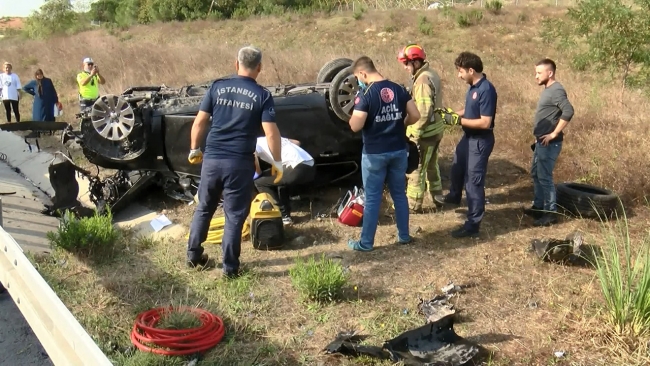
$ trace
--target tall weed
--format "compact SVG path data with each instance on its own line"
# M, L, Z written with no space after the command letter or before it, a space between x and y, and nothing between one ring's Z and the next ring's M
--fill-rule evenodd
M632 334L636 336L647 334L650 329L650 266L648 262L650 251L650 237L646 236L635 250L629 231L627 218L624 213L623 218L613 223L614 227L605 227L606 244L602 256L595 256L595 262L597 274L605 300L609 320L618 334Z

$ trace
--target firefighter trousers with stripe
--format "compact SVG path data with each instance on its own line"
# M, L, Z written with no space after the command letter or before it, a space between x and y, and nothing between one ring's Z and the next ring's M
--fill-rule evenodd
M410 139L417 144L420 155L420 163L417 169L407 176L408 181L407 190L407 195L411 209L420 209L425 195L429 191L431 195L442 194L441 176L438 161L438 154L440 143L444 135L444 131L430 137L415 139Z

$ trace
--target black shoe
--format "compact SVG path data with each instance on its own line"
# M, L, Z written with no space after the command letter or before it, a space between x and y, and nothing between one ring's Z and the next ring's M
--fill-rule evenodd
M240 270L236 270L232 271L223 271L223 276L228 279L234 279L240 277L242 273Z
M479 237L479 232L477 231L470 231L466 229L463 227L460 228L455 230L451 232L451 236L454 238L461 238L468 237L475 238Z
M538 227L549 226L550 226L558 222L558 221L557 217L555 213L544 213L541 217L534 221L533 225Z
M524 209L524 214L533 218L538 219L542 217L543 215L543 208L539 207L533 205L529 208Z
M433 198L436 205L440 206L447 205L456 205L456 206L460 204L460 202L455 202L450 199L448 195L435 195Z
M208 263L209 259L208 255L204 253L201 256L198 260L189 260L188 258L187 265L190 268L194 268L198 266L206 267Z

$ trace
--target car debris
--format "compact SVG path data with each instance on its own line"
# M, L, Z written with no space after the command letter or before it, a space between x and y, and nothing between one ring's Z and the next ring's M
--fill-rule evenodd
M429 300L420 299L420 301L417 306L419 313L424 315L429 322L434 322L446 316L457 314L453 304L448 303L449 298L454 295L441 294L443 295L438 295Z
M379 359L390 360L394 362L401 362L409 366L427 366L434 365L457 366L465 364L474 358L480 351L479 346L459 336L453 329L454 321L454 314L450 314L432 322L428 322L422 326L405 332L390 340L384 342L383 346L368 346L358 344L369 336L359 335L354 332L340 332L334 340L323 349L326 354L338 354L355 357L364 355Z
M446 316L456 314L456 311L453 304L448 301L463 291L463 287L456 285L452 282L441 288L442 294L435 296L429 300L425 300L419 297L419 302L417 306L419 313L425 316L428 322L435 322Z
M595 253L595 248L585 245L583 235L579 231L575 231L567 235L564 239L543 238L545 239L532 239L530 250L536 254L541 259L546 262L549 262L582 266L590 266L593 262L591 259Z
M388 359L394 362L402 361L405 365L418 366L429 366L433 365L456 366L464 365L475 357L481 351L480 346L463 338L456 334L453 328L457 313L453 305L449 303L450 299L456 296L471 285L459 286L452 282L441 289L443 293L434 297L430 300L419 299L418 310L420 314L424 315L426 321L423 326L407 331L390 340L384 342L381 347L377 346L361 345L360 343L369 337L369 335L360 335L353 331L345 331L339 332L334 340L324 348L325 354L339 354L354 357L364 355L380 359Z
M322 350L327 354L339 354L354 357L358 357L364 355L380 359L386 360L390 359L390 354L381 347L360 345L359 343L363 341L369 337L369 335L362 335L358 334L354 331L343 331L338 333L335 339Z

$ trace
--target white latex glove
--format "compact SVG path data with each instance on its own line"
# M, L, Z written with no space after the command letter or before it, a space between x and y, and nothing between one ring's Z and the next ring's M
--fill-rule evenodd
M275 184L280 183L278 182L282 179L283 173L283 165L281 161L274 161L272 166L271 173L272 177L275 174L276 178L274 181Z

